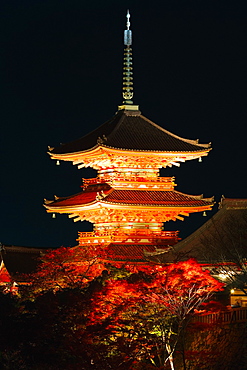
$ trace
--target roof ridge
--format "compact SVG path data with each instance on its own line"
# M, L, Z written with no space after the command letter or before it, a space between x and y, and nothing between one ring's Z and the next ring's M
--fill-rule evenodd
M148 122L155 127L159 129L160 129L167 134L168 134L178 139L190 144L195 145L202 147L210 148L211 147L211 143L205 144L200 143L199 144L198 139L189 139L183 138L173 133L157 124L152 121L146 117L141 114L140 113L140 117L147 121Z
M107 135L105 140L106 142L106 144L102 143L104 146L107 146L107 140L111 138L117 130L118 128L122 123L124 119L125 114L126 115L124 110L120 111L118 111L115 116L120 115L119 121L118 122L115 126L113 130L111 131L109 135Z

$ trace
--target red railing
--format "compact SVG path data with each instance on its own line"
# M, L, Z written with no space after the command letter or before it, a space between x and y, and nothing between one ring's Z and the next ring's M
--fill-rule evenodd
M149 239L149 242L153 241L160 245L165 240L170 239L174 240L174 239L178 240L178 231L153 231L148 229L144 229L132 230L130 229L126 230L120 229L122 230L113 231L109 230L109 231L82 232L78 232L78 238L77 240L81 246L85 244L94 243L104 243L108 241L114 241L123 242L127 239L134 239L137 243L141 239Z
M247 320L247 307L242 307L240 308L232 308L228 310L215 313L209 313L197 314L197 315L193 317L192 322L195 323L199 322L200 323L210 324L219 323L225 324L235 322L246 322Z
M176 179L173 177L154 177L156 178L149 177L131 176L125 176L118 174L120 175L105 175L101 177L85 179L86 178L82 178L82 180L85 185L101 183L105 183L107 181L115 181L144 182L155 182L170 183L174 183L172 182Z
M122 229L121 230L113 231L105 231L85 232L80 232L78 233L79 237L84 238L93 237L114 236L122 236L137 237L141 236L145 237L164 238L175 238L177 237L179 232L177 231L154 231L147 229L137 229L139 230L130 229L126 230Z

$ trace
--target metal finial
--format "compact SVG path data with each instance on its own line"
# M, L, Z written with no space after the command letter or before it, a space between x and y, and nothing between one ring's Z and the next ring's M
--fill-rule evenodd
M132 64L132 51L131 47L132 43L132 31L128 28L130 28L130 14L128 9L126 17L127 19L126 28L127 28L124 32L124 45L126 45L126 47L124 50L124 58L123 79L123 95L124 101L123 103L129 104L133 104L134 103L130 100L132 99L134 94L133 91L133 81L132 83L133 78L132 76L133 74L132 69L133 71Z
M127 16L126 14L127 22L126 24L127 30L129 30L130 24L130 14L128 9L127 12Z

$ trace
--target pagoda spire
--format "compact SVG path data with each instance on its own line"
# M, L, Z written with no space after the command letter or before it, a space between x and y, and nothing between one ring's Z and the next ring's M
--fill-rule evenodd
M133 83L132 50L132 32L130 29L130 14L128 9L126 17L127 19L126 28L124 31L124 43L125 47L124 52L123 75L123 89L122 87L123 105L119 106L119 110L125 109L128 110L138 110L139 108L138 106L134 105L132 99L134 95L133 87Z

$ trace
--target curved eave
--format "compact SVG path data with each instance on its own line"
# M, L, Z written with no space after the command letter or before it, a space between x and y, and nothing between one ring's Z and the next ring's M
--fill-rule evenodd
M141 209L145 208L145 210L147 210L157 208L160 212L160 208L164 208L166 210L170 209L173 210L177 210L182 208L184 210L188 210L202 208L204 211L204 208L210 209L213 207L214 203L213 199L203 199L202 201L206 203L198 205L194 204L189 205L185 203L186 204L166 204L164 203L160 204L130 203L118 202L102 201L101 205L104 207L104 205L110 205L110 208L117 209L121 206L121 209L127 209L132 208Z
M89 210L102 208L101 206L101 202L97 201L90 202L83 205L68 205L70 206L63 205L59 205L61 206L56 205L56 202L50 201L46 201L46 202L44 205L48 213L56 212L61 213L69 213L78 212L79 208L82 212L82 210Z
M184 208L212 206L214 203L214 198L203 198L203 194L197 195L193 195L185 194L175 190L164 191L160 190L126 189L120 190L105 184L103 184L95 189L93 186L91 191L84 191L69 197L60 197L54 196L55 200L51 201L45 200L44 206L48 209L53 210L57 209L61 210L70 209L73 211L76 209L95 209L99 207L104 208L108 207L116 208L120 206L129 208L131 207L135 207L148 209L149 208L153 209L155 207L159 208L163 207L168 208L177 208L181 207Z
M80 204L71 206L71 205L66 206L66 205L61 206L51 205L44 205L48 213L75 213L93 210L98 210L104 208L108 209L123 210L128 210L132 209L139 210L152 210L156 209L160 212L162 208L166 211L170 210L175 211L183 210L183 211L191 213L195 209L203 211L206 210L210 210L214 204L213 200L209 202L205 201L205 204L198 205L194 204L190 205L183 204L176 205L172 204L166 205L168 204L145 204L113 202L109 202L101 200L102 201L96 201L82 205Z
M102 202L102 208L105 205L103 204L111 206L108 208L115 209L119 209L121 206L121 209L123 209L148 210L153 210L157 208L161 213L161 208L163 208L165 212L166 211L171 210L176 211L181 210L189 212L193 209L202 209L202 211L211 209L213 205L214 204L194 205L174 205L168 204L170 205L164 204L153 204L155 205L150 204L146 204L126 203L120 203L106 202Z
M68 153L61 153L63 154L58 153L48 152L52 160L53 159L68 161L73 161L80 157L81 158L87 158L97 156L105 153L114 154L118 156L122 154L124 156L129 153L132 157L134 155L139 156L150 156L150 152L156 158L167 156L165 157L173 157L174 155L183 157L197 155L198 157L202 156L206 156L212 148L210 147L207 148L202 145L197 150L191 151L167 151L145 150L117 148L104 145L100 144L102 145L97 145L90 149L83 151L74 152Z

